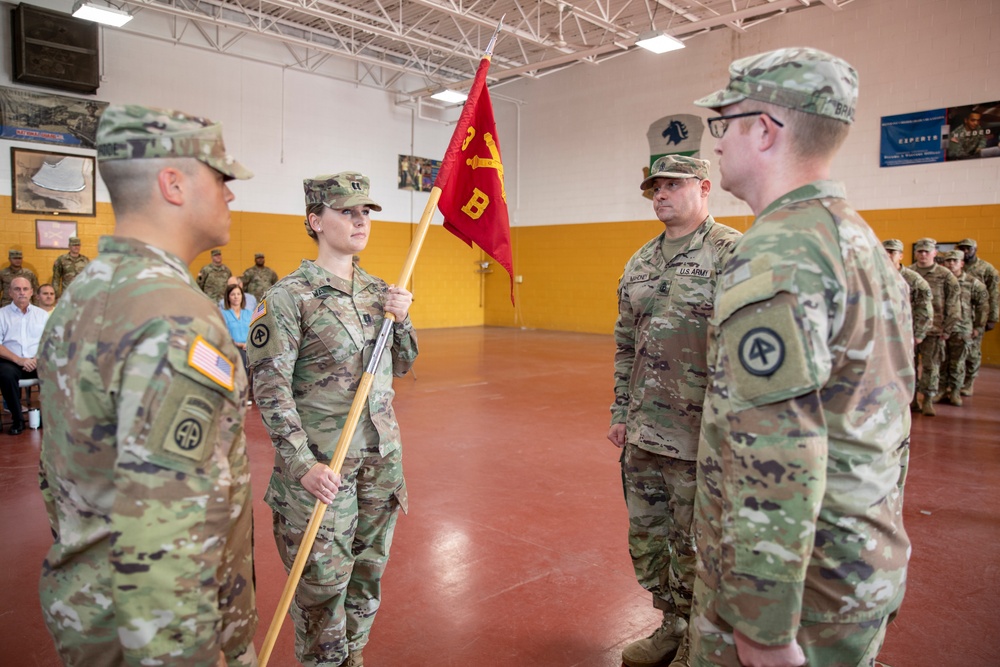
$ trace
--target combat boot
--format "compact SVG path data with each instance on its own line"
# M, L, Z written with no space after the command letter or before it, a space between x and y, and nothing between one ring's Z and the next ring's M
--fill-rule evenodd
M966 397L973 397L973 390L972 385L967 385L960 390L960 395Z
M948 399L951 404L955 406L962 407L963 403L959 390L956 388L952 389L948 396Z
M947 394L945 391L941 391L933 397L933 403L937 404L942 402L946 398Z
M689 667L690 660L689 653L689 639L687 634L685 634L680 643L676 654L668 667Z
M662 624L649 637L632 642L625 647L622 652L622 661L626 667L654 667L667 664L668 660L676 654L679 646L687 633L687 622L682 618L672 616L665 616Z
M920 412L920 406L918 397L916 393L915 393L914 397L910 405L911 412Z
M936 416L936 413L933 404L932 398L929 396L925 396L921 406L921 411L923 415L928 416Z
M363 659L361 651L350 651L348 657L339 667L363 667Z

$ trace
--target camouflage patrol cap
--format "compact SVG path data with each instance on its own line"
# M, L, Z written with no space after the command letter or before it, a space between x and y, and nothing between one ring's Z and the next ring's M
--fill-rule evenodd
M263 258L265 257L264 253L255 253L254 258L255 256L255 259L259 258Z
M902 241L897 239L887 239L882 242L884 249L888 251L897 251L902 252L904 248Z
M69 238L68 242L68 246L81 245L81 241L78 237L74 236Z
M858 92L858 74L845 60L813 48L795 47L776 50L736 60L730 66L730 81L725 88L698 100L694 104L716 110L749 99L755 100L835 119L849 124L853 122Z
M695 178L703 180L708 178L710 165L709 161L682 155L667 155L656 160L650 169L650 175L642 181L640 188L644 191L650 188L655 178Z
M22 252L21 250L11 249L10 249L8 253L9 258L21 258L23 257Z
M359 205L366 205L377 212L383 209L369 197L370 182L367 176L354 172L342 172L334 175L322 175L309 179L304 179L303 183L305 194L306 205L321 204L333 209L348 208Z
M964 253L959 250L952 250L941 254L942 259L943 261L954 260L964 260Z
M915 242L914 246L914 250L932 249L936 249L937 245L937 241L932 238L926 237L920 239Z
M220 249L213 249L211 252L211 256L218 256L222 254Z
M975 239L967 238L960 241L956 244L956 247L966 247L977 248L977 243Z
M252 178L253 174L225 151L221 124L204 118L188 115L183 112L136 105L109 105L102 114L96 137L98 161L155 158L194 158L223 174L227 180Z

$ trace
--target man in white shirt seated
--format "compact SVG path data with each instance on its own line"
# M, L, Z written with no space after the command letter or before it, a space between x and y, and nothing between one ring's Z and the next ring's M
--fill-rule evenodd
M49 314L42 309L30 304L34 289L29 280L19 276L10 283L9 294L13 302L0 309L0 392L13 417L9 435L19 435L24 429L18 382L22 379L37 378L37 352L42 333Z

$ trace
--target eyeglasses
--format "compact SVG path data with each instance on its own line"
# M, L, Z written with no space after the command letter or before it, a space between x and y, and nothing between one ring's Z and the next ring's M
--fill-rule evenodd
M766 112L762 111L751 111L737 114L714 117L707 119L710 132L714 138L720 139L723 137L728 128L728 120L761 115L766 116L779 127L784 127L784 124Z

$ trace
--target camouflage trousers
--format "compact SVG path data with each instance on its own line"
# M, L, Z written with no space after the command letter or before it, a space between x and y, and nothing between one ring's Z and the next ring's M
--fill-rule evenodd
M919 379L917 385L917 391L927 396L933 396L939 392L940 372L945 353L945 342L941 337L929 335L916 348L917 359L915 365L920 371Z
M297 659L305 666L338 666L347 659L349 650L358 651L365 647L381 598L381 581L387 563L398 510L405 507L406 500L402 469L401 450L397 449L383 457L347 458L341 470L343 482L334 501L328 508L290 608L295 627L295 650ZM273 528L278 551L287 571L292 568L305 528L292 525L280 513L272 512Z
M839 624L804 621L800 624L796 638L805 653L806 662L802 667L873 667L883 644L889 617L882 617L863 622ZM707 591L703 581L699 579L695 582L696 615L689 626L690 652L689 667L740 667L732 627L720 620L716 624L709 620L703 612L703 601Z
M696 553L692 526L696 481L696 462L683 460L651 453L626 443L621 458L624 494L629 515L629 549L638 583L652 593L654 606L666 614L686 618L690 615L696 560Z
M942 389L946 391L953 389L960 390L965 386L966 366L969 349L972 341L966 341L962 335L952 335L946 342L946 357L943 367L945 376Z
M970 341L966 362L964 380L964 384L958 388L971 389L980 369L982 356L981 348L984 333Z

